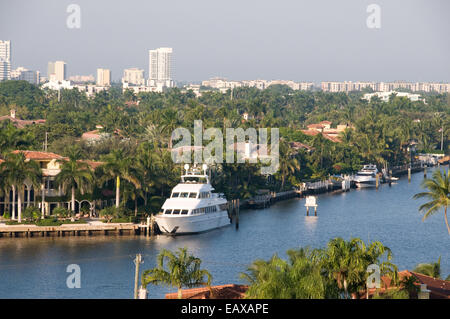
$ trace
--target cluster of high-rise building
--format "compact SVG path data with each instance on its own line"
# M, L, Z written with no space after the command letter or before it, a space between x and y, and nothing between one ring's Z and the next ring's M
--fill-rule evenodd
M144 92L161 92L168 88L174 87L175 83L173 79L172 68L172 60L173 48L162 47L153 50L149 50L149 66L147 83L145 83L144 70L136 68L125 69L122 80L123 90L131 90L135 93Z
M11 70L11 42L0 40L0 81L9 80L24 80L34 84L38 84L43 83L43 87L56 90L77 88L78 90L83 91L90 95L110 87L112 79L110 69L104 68L98 68L96 78L91 75L79 75L67 77L67 64L63 61L54 61L48 62L47 73L47 77L41 76L39 71L29 70L23 67L19 67L15 70ZM122 82L124 90L131 89L136 93L141 92L161 92L167 88L174 87L175 83L172 77L172 48L163 47L149 51L149 64L148 75L147 80L143 69L135 68L125 69L123 75Z
M321 82L321 89L326 92L342 92L361 91L366 88L370 88L374 91L383 92L388 92L400 89L406 89L410 90L414 92L429 92L446 93L450 93L450 83L443 83L421 82L407 82L403 81L389 82L359 82L345 81L343 82Z
M42 87L56 90L76 88L90 96L111 86L111 70L104 68L98 68L96 78L92 75L85 76L81 75L67 77L67 64L63 61L48 62L47 77L43 77L40 72L21 67L11 70L11 41L0 40L0 81L7 80L24 80L34 84L44 83ZM173 49L168 47L162 47L148 51L148 74L146 78L144 70L139 68L128 68L123 71L122 84L123 90L131 90L135 93L144 92L162 92L168 88L174 87L172 61ZM321 90L327 92L342 92L361 91L369 87L372 91L388 93L400 89L405 89L415 92L427 92L450 93L450 83L412 82L397 81L393 82L385 82L337 81L335 82L321 82ZM201 91L214 89L224 93L231 89L242 87L254 87L260 89L265 89L271 85L286 85L295 90L309 91L316 88L314 82L297 82L288 80L252 80L234 81L218 77L203 81L200 85L192 84L185 86L185 90L193 90L197 95L201 95Z

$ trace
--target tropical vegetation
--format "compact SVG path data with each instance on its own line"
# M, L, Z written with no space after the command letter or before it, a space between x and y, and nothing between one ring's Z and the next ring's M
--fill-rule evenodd
M57 92L45 90L24 81L5 81L0 84L0 115L6 115L14 108L18 117L24 119L45 119L46 123L18 128L8 121L0 121L0 156L4 158L13 150L42 150L45 141L49 151L68 157L70 163L65 163L65 170L81 173L77 181L60 177L60 184L75 193L75 200L88 197L92 200L115 200L115 208L124 207L130 215L142 216L149 212L155 213L178 181L182 167L171 160L170 147L176 143L171 136L174 128L183 127L193 132L193 120L201 120L204 128L267 128L276 127L280 129L280 167L276 175L262 176L260 170L262 163L215 164L210 166L214 188L231 199L252 197L261 189L276 191L289 190L304 182L326 179L329 175L356 171L364 163L372 162L382 167L408 164L414 156L408 149L410 141L418 142L418 151L439 151L441 143L441 129L443 129L443 152L448 154L450 127L450 98L448 94L423 93L425 100L412 102L406 98L393 96L386 103L374 97L370 102L362 99L363 92L329 93L318 91L295 91L284 85L273 85L264 90L245 87L233 89L233 94L205 90L199 98L192 92L173 88L163 93L145 92L137 94L114 86L89 98L82 92L75 90L61 90L59 97ZM320 134L310 136L301 132L309 124L324 120L331 121L333 127L339 124L348 124L349 128L340 134L340 143L333 142ZM94 170L91 179L82 160L100 161L104 164ZM83 133L96 129L103 137L95 142L81 138ZM309 145L309 149L295 149L290 146L293 141ZM74 148L78 149L77 159L71 157ZM245 112L250 115L249 120L242 119ZM73 195L70 199L73 207Z

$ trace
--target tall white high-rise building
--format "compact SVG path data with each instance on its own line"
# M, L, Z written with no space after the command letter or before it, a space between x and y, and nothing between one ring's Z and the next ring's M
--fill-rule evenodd
M172 78L172 57L173 49L171 48L164 47L153 50L149 50L149 85L152 86L163 85L169 87L174 86Z
M50 81L54 81L61 82L65 80L66 78L66 63L63 61L58 61L54 62L49 62L48 65L48 70L47 74Z
M11 50L10 41L8 40L9 41L0 40L0 81L7 80L11 79L10 78L11 66Z
M98 68L97 71L97 79L96 84L99 86L110 86L111 82L111 73L109 69Z
M122 79L122 83L127 83L133 85L145 85L144 70L136 68L130 68L128 69L124 69L123 77Z

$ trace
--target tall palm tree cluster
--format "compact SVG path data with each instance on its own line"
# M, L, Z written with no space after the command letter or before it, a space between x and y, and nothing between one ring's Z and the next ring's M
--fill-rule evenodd
M4 197L9 196L9 190L12 189L12 210L11 215L12 219L17 219L20 223L22 220L22 206L23 200L22 196L24 188L25 182L28 182L35 187L38 188L40 184L39 182L41 178L41 170L35 161L26 161L25 157L23 153L10 153L0 165L0 186L3 191ZM17 207L18 211L16 216L16 207L15 203L16 197L17 193Z
M369 265L376 264L380 267L380 275L388 275L394 282L398 282L397 267L390 262L392 255L390 249L379 242L373 242L367 245L357 237L346 241L341 238L335 238L330 241L325 249L317 249L301 248L297 250L291 250L287 251L288 260L284 260L275 255L267 261L261 260L255 260L246 273L241 274L242 278L249 282L250 286L246 297L253 298L290 299L357 298L365 292L369 274L367 270Z

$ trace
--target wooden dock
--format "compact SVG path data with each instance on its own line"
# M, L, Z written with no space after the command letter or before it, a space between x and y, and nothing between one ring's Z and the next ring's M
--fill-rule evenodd
M39 237L64 236L78 236L105 235L116 234L114 235L131 234L139 234L140 230L139 225L130 223L105 223L104 225L98 224L64 224L60 226L47 226L25 225L0 225L0 237L31 237L35 236Z

